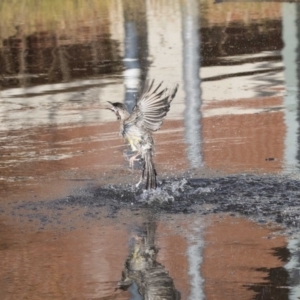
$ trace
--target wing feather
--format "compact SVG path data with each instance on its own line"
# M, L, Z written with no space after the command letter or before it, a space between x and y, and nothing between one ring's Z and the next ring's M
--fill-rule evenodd
M127 124L135 124L143 127L154 132L160 128L164 118L169 110L171 102L174 98L178 89L178 85L171 91L166 88L159 91L163 83L162 81L153 91L151 91L154 85L154 80L145 82L145 86L142 94L133 110L132 114L129 117L125 122Z

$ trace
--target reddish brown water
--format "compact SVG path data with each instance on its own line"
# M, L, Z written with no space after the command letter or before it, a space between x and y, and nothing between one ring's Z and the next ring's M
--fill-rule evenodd
M276 175L297 173L299 162L299 69L298 65L299 29L299 4L279 2L179 1L62 1L43 2L21 1L15 4L5 0L0 5L0 197L2 208L14 202L21 204L26 201L45 202L70 195L82 188L107 184L137 183L140 170L131 170L125 157L128 150L119 136L119 126L111 112L105 109L107 101L125 102L132 109L139 85L148 77L171 87L179 82L179 90L161 130L154 134L156 146L155 161L159 179L181 177L188 172L196 177L237 174L263 174ZM147 224L156 224L154 245L159 250L156 260L174 281L174 289L181 292L181 299L293 299L300 296L293 270L299 266L298 260L294 263L290 244L298 245L278 231L277 225L268 224L260 225L245 218L226 215L201 216L180 214L158 215L150 222L145 212L123 210L111 219L105 208L98 220L83 218L84 210L69 208L60 215L62 221L44 226L29 216L12 215L0 209L0 299L141 299L133 285L128 291L115 290L133 243L138 248Z
M2 299L96 299L108 297L104 299L129 299L129 293L119 290L115 291L122 272L127 255L130 253L128 241L134 236L137 229L143 230L145 215L136 215L123 211L113 220L102 218L97 221L82 221L73 217L70 221L75 229L71 231L58 228L47 228L41 231L34 231L34 225L1 223L1 255L2 267L0 273ZM275 226L261 226L247 220L225 216L210 218L200 218L196 215L192 215L188 218L178 215L165 217L155 221L156 227L155 243L159 250L157 258L173 279L176 289L180 291L183 299L190 297L200 297L201 293L209 299L250 299L267 286L278 292L284 292L276 282L265 277L274 270L285 274L283 261L275 254L286 247L285 237L276 234ZM202 258L201 273L202 282L196 280L196 275L192 273L193 264L197 264L197 254ZM198 246L198 253L192 253L191 248Z

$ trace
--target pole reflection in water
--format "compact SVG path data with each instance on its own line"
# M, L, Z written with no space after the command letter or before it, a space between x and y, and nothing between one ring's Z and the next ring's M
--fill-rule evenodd
M125 22L125 52L124 63L125 69L124 73L125 81L125 89L126 87L125 96L125 102L127 106L129 111L131 112L135 104L135 96L138 91L140 72L140 66L137 55L138 44L138 40L136 26L135 22Z
M200 300L205 299L205 295L203 291L203 287L204 281L200 273L200 267L203 260L203 256L202 254L204 247L204 241L202 237L203 224L201 224L201 220L197 219L194 224L194 229L188 236L188 243L189 245L187 250L187 254L189 265L189 275L191 279L191 289L190 294L188 300Z
M299 126L298 112L299 106L297 97L298 91L298 78L297 74L298 70L297 63L297 50L299 47L299 43L297 37L298 33L297 24L297 4L293 3L282 3L282 26L283 30L282 34L282 38L284 42L284 47L282 51L282 55L285 67L284 71L286 94L284 98L286 131L285 140L285 154L284 156L287 168L297 165L299 159L298 150L298 142L297 138Z
M300 118L300 104L299 106L300 98L300 93L299 95L300 87L300 65L299 67L300 56L299 52L300 48L300 5L299 3L295 3L296 9L295 8L297 19L295 20L296 30L297 28L295 40L297 41L297 45L296 52L297 56L296 59L295 64L297 67L297 77L296 75L297 83L296 85L297 89L297 102L296 100L297 106L296 110L297 112L297 147L298 149L296 158L297 156L298 170L300 167L300 128L299 124Z
M187 145L187 152L188 158L192 167L198 167L202 165L201 144L201 128L200 123L201 117L200 110L201 100L200 79L199 75L200 67L200 59L199 55L200 51L199 28L199 4L197 0L186 0L182 5L182 28L183 50L183 74L184 88L186 96L185 111L184 110L185 133L185 137Z
M132 233L131 248L122 273L122 279L119 283L119 288L125 290L129 288L132 294L131 300L134 299L154 299L177 300L181 299L180 292L175 287L172 279L164 266L156 261L157 255L159 251L155 244L155 236L157 225L153 215L148 213L145 222ZM139 297L141 294L142 298Z
M288 262L285 266L285 267L289 273L289 282L288 282L290 287L289 298L291 300L295 300L300 298L300 251L299 253L300 245L300 238L299 235L297 239L290 239L287 247L291 255Z
M300 136L299 129L300 111L299 100L300 72L298 62L299 64L299 55L300 25L300 21L299 17L300 7L299 3L283 3L282 6L283 40L285 45L282 54L285 67L285 76L286 94L284 98L286 131L285 142L285 159L287 168L299 165L300 159L300 151L299 146ZM300 272L299 274L300 260L299 248L300 242L299 236L297 239L290 239L288 246L291 256L288 263L285 266L289 274L289 284L291 288L289 292L289 300L299 299L300 295Z
M125 82L125 102L130 112L131 112L136 102L136 97L139 91L140 77L145 80L147 72L147 61L148 51L146 14L146 8L145 1L140 1L138 9L132 5L131 1L123 1L124 8L125 48L124 58L123 60L125 69L124 74Z

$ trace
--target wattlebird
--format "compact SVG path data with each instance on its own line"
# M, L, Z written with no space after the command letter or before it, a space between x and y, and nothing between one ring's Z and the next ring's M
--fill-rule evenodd
M155 88L153 88L154 84L154 80L150 82L147 80L143 91L130 115L125 105L121 103L108 101L109 105L110 105L108 109L114 112L120 122L120 133L130 144L132 151L136 151L136 154L129 159L130 166L133 167L134 163L138 158L140 156L143 162L143 169L140 181L138 182L137 187L144 180L146 173L145 189L155 189L157 186L155 167L153 161L154 141L152 137L152 132L157 131L161 126L164 118L169 110L171 102L174 98L178 89L178 85L171 90L166 88L161 90L160 89L162 82Z

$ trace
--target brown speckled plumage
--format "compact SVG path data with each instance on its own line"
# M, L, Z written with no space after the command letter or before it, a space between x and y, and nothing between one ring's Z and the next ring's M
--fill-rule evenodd
M120 134L130 143L132 150L137 152L130 160L131 167L139 154L144 162L144 167L141 180L138 184L139 185L146 175L146 189L155 189L157 185L156 180L156 173L152 157L153 153L154 142L152 136L152 132L157 131L161 126L164 118L169 110L171 102L174 98L178 89L178 85L171 91L166 88L159 91L162 84L162 82L153 90L154 80L150 82L147 81L143 92L137 102L131 114L130 115L125 105L118 102L110 102L110 110L112 110L120 121Z

